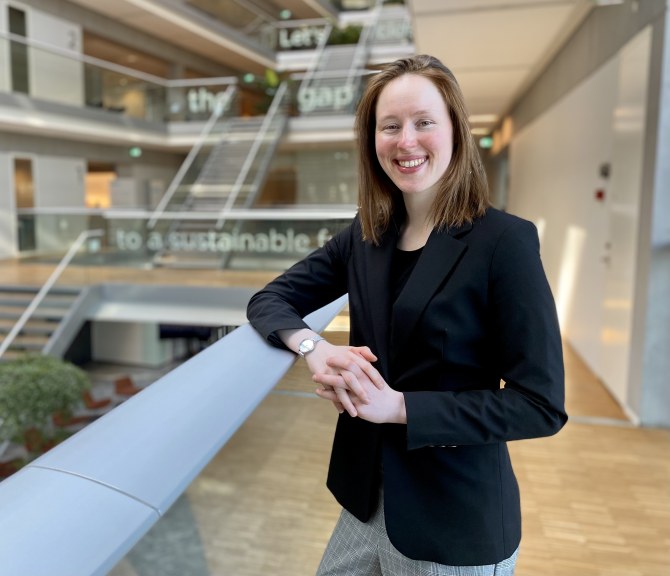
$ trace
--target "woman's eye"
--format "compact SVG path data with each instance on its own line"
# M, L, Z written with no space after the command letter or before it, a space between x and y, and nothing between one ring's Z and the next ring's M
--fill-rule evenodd
M419 127L426 127L431 125L434 123L430 120L422 120L418 123Z

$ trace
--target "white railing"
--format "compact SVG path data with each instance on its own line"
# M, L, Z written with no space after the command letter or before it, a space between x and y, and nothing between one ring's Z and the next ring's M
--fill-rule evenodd
M0 485L0 572L4 576L95 576L107 574L163 515L289 369L295 358L292 353L269 346L247 323L231 333L4 481ZM322 331L347 302L344 296L307 317L308 324L316 331Z
M169 221L187 219L209 221L216 221L217 213L202 211L173 211L156 214L155 210L127 208L111 208L107 209L67 207L41 207L39 208L23 208L17 209L17 213L22 215L45 216L60 216L77 215L100 216L107 220L149 220L153 217L159 220ZM350 219L355 216L357 209L355 204L301 205L297 204L286 207L240 209L234 208L229 211L235 219L246 220L286 220L291 219L300 221Z
M84 54L78 51L60 47L53 44L11 33L0 31L0 38L69 59L122 75L165 88L179 88L209 86L234 85L239 80L234 76L212 78L208 77L192 79L168 79L125 66Z

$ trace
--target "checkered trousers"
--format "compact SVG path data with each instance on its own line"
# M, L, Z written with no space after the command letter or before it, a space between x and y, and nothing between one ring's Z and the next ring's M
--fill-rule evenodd
M518 550L509 558L497 564L477 566L449 566L427 561L420 561L409 559L396 550L389 540L385 527L383 505L382 497L376 512L367 523L362 523L344 509L332 534L317 572L317 576L513 576L517 557Z

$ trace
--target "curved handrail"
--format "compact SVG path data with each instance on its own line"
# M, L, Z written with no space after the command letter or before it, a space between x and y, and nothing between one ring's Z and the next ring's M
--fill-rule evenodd
M107 574L163 515L289 369L296 357L291 353L270 346L247 324L238 328L1 483L0 488L0 564L3 576L94 576ZM314 330L320 332L347 302L344 296L305 318Z
M0 358L1 358L37 308L57 281L86 240L95 237L99 237L104 235L104 231L100 230L88 230L80 233L67 252L47 280L24 311L0 345Z

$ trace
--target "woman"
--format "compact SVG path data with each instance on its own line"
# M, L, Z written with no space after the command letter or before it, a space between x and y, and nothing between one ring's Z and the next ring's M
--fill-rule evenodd
M360 159L360 211L350 226L253 296L247 312L252 325L274 345L284 346L304 356L322 398L332 401L341 413L337 423L327 485L344 509L319 567L318 575L418 574L512 575L521 535L520 495L505 442L554 434L566 423L561 341L554 303L540 260L537 232L533 224L489 207L485 173L469 127L463 96L451 71L435 58L424 55L395 61L370 79L355 119ZM301 320L306 314L348 292L351 346L336 346L320 338Z

